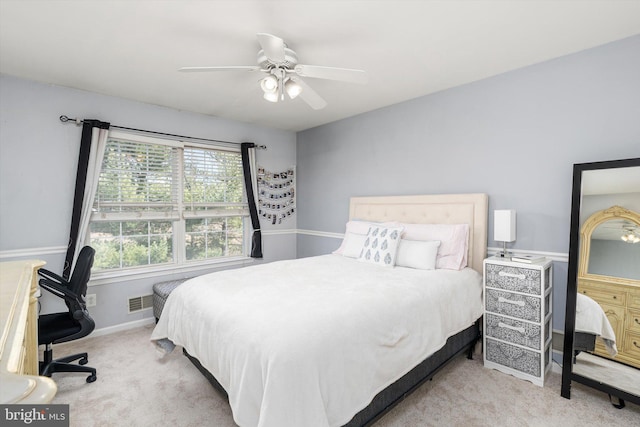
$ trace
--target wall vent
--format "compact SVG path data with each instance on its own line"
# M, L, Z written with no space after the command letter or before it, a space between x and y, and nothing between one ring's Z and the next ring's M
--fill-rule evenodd
M146 295L142 296L129 298L128 305L129 313L133 313L152 308L153 306L153 295Z

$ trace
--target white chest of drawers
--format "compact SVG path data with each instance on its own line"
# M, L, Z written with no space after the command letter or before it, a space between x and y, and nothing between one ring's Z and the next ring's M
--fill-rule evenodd
M485 367L495 369L529 381L543 387L545 378L551 366L552 312L552 260L529 264L513 262L506 258L493 257L484 260L483 266L484 298L483 343Z

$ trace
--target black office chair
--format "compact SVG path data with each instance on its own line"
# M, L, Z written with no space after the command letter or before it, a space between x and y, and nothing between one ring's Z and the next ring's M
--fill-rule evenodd
M52 349L52 344L60 343L75 340L89 335L95 329L95 323L86 308L85 298L95 253L93 248L86 246L80 251L75 268L69 281L45 269L40 269L38 273L41 277L39 283L40 287L64 299L68 308L66 312L41 315L38 320L38 340L40 345L46 345L44 353L44 359L40 364L40 375L50 377L55 372L87 372L92 374L85 379L89 383L96 381L96 369L84 366L88 361L88 353L83 353L53 360ZM79 365L70 363L78 360Z

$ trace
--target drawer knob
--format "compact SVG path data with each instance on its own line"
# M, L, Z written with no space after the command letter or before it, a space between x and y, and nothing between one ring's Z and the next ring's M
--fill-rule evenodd
M519 332L524 335L525 329L524 327L517 327L506 324L502 322L499 322L498 325L500 328L504 328L514 330Z
M634 318L635 323L640 325L640 319L638 318Z
M633 345L638 348L640 348L640 347L635 340L634 342L633 340Z
M503 277L511 277L523 280L525 279L525 275L523 274L516 274L503 271L500 271L498 274Z
M498 302L503 303L507 303L520 306L523 307L525 306L525 302L523 301L515 301L509 300L503 297L499 297L498 300Z

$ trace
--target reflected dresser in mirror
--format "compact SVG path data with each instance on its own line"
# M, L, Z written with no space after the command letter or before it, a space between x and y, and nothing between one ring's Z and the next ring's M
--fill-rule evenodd
M640 242L634 242L636 234L640 237L640 214L619 206L613 206L607 209L594 213L584 223L581 230L581 246L578 273L578 292L592 299L601 306L614 332L617 353L614 357L606 348L602 340L595 340L594 354L636 367L640 369Z

